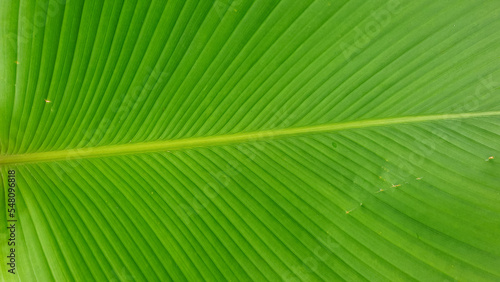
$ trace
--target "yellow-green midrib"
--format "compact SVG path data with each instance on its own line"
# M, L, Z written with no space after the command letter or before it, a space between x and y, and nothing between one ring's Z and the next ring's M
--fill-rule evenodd
M262 140L267 140L287 137L331 132L350 129L375 127L401 124L464 119L500 116L500 111L492 111L488 112L483 112L413 116L380 119L376 119L344 122L293 128L278 129L241 133L220 135L216 136L196 137L173 140L156 141L93 147L34 153L11 155L5 155L0 157L0 165L5 164L33 163L75 159L100 157L175 150L179 150L200 147L208 147L222 145L242 143L251 141Z

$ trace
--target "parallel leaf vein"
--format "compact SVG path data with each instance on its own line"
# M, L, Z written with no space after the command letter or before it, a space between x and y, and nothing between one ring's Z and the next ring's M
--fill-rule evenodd
M202 147L208 147L263 140L269 140L288 137L332 132L336 131L394 125L399 124L415 123L448 120L454 120L487 117L495 117L500 116L500 111L491 111L489 112L480 112L415 116L353 121L301 127L293 128L275 129L251 132L228 134L214 136L192 137L174 140L153 141L128 144L108 145L104 146L31 153L12 155L6 155L0 156L0 165L7 164L32 163L88 158L102 157L173 150L178 150Z

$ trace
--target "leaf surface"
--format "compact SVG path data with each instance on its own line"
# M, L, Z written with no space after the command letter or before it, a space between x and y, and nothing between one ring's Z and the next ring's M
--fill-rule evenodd
M494 281L500 277L500 91L500 33L498 1L306 1L74 1L53 0L47 1L4 1L0 3L0 82L0 164L2 187L0 224L8 226L9 170L15 170L16 187L15 235L16 275L8 274L9 229L1 228L2 280L49 281L137 280L164 281L316 280L381 281L437 280Z

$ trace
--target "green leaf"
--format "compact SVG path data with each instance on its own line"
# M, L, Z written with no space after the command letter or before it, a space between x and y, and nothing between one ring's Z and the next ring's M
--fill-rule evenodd
M0 1L0 167L2 182L0 222L1 275L5 281L128 281L319 280L378 281L494 281L500 279L500 78L500 26L498 1L273 1L265 0L167 1L113 1L47 0L43 1Z

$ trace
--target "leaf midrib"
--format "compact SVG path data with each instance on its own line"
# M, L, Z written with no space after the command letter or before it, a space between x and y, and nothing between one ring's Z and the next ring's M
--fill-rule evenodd
M400 124L459 119L500 116L500 111L484 112L412 116L354 121L281 129L275 129L243 133L228 134L216 136L195 137L173 140L156 141L102 146L76 149L43 152L12 155L4 155L0 156L0 165L10 164L34 163L87 158L104 157L152 152L168 151L204 147L208 147L262 140L268 140L293 136L316 134L350 129L363 128Z

